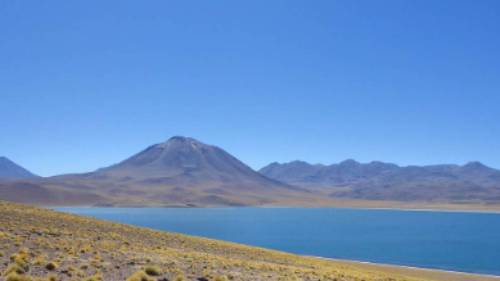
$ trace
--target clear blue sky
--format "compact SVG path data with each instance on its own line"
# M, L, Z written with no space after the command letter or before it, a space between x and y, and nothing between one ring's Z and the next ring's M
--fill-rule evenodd
M270 162L300 159L312 162L330 163L352 158L362 161L380 160L404 164L463 163L474 159L500 169L500 1L424 1L329 1L65 1L26 1L4 0L0 5L0 153L41 175L88 171L117 162L151 144L161 142L173 135L186 135L223 148L256 169Z

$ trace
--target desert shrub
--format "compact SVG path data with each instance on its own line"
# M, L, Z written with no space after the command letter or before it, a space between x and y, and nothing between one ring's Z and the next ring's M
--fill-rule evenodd
M28 256L29 250L27 248L24 248L20 249L18 253L19 255L24 257Z
M36 265L40 266L44 264L46 261L44 256L42 255L37 256L34 260L33 263L35 265Z
M85 270L86 270L90 267L86 264L82 264L80 267L80 269Z
M20 267L25 271L27 271L29 270L28 257L26 252L22 251L20 253L11 255L10 258L10 260Z
M69 267L68 265L67 271L71 272L75 272L77 269L75 267L70 265Z
M43 278L39 277L40 278L35 278L34 281L57 281L59 280L56 275L52 275L54 274L47 276Z
M162 274L162 272L160 268L156 266L146 266L144 269L144 271L147 275L152 276L158 276Z
M103 280L102 275L100 272L98 272L92 276L91 276L87 278L83 280L85 281L101 281Z
M4 271L3 275L6 276L12 273L23 274L26 272L24 269L17 264L12 264L7 267L8 268Z
M6 276L5 281L32 281L32 278L30 276L26 275L22 275L15 272L13 272Z
M150 278L144 271L140 270L131 275L130 277L125 280L127 281L154 281L154 279Z
M55 262L50 262L46 264L45 267L46 269L51 271L56 269L57 267L58 269L58 264Z
M175 281L186 281L186 279L184 275L185 274L180 273L182 274L175 275L177 276L172 280Z

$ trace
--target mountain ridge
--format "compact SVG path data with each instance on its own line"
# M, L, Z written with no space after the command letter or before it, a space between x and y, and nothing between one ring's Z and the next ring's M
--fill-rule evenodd
M151 206L189 207L234 206L342 206L355 201L357 205L383 206L376 202L397 202L407 204L471 204L477 206L483 205L500 204L500 171L473 160L463 165L447 164L420 166L412 165L404 166L378 161L363 163L350 159L332 165L312 164L298 160L285 163L274 162L256 171L223 149L188 137L174 136L163 142L151 145L115 164L86 173L61 175L50 177L19 178L0 181L0 199L45 205Z
M316 190L320 189L329 196L341 198L379 200L426 201L444 200L463 201L500 201L500 170L494 169L476 161L472 161L463 165L445 164L419 166L415 165L399 166L395 164L377 161L362 163L349 159L336 164L326 165L309 164L303 161L294 161L282 164L275 162L262 168L258 171L269 177L294 185Z

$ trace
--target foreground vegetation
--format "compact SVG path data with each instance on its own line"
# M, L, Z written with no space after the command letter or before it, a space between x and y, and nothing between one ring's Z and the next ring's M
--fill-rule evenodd
M448 280L488 280L482 277L469 275L429 274L423 271L399 269L305 257L231 243L145 229L62 213L44 209L0 201L0 280L11 281L59 281L68 280L89 281L112 280L141 281L181 281L186 280L209 281L242 280L277 280L368 281L372 280L385 281Z

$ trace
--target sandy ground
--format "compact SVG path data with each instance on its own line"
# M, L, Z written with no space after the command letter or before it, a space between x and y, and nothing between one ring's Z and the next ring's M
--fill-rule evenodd
M474 280L481 281L500 281L500 276L487 275L481 274L472 274L460 272L449 271L429 269L412 267L391 265L384 264L380 264L365 262L342 260L330 259L330 260L353 265L357 268L361 269L372 270L378 270L386 272L394 273L403 275L432 280L453 281L470 281Z

